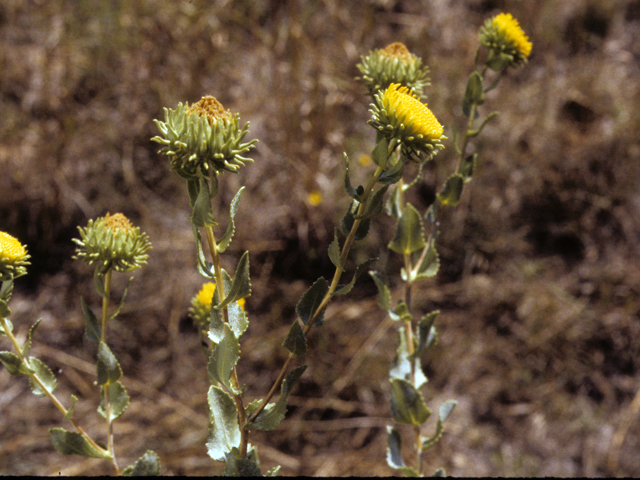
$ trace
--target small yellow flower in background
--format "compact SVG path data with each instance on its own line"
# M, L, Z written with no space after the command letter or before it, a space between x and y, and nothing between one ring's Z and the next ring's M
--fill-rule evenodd
M521 65L526 63L532 49L532 44L520 26L518 21L509 13L500 13L499 15L487 20L481 29L479 36L481 44L489 49L489 55L486 61L488 67L497 70L513 65Z
M200 291L192 298L189 313L194 322L200 329L207 330L209 324L211 312L211 307L216 287L216 284L212 282L206 282L202 287ZM244 313L245 310L245 299L243 298L237 301L237 303Z
M81 260L89 265L95 262L100 262L100 273L105 274L110 268L120 272L128 272L139 268L146 263L151 245L147 235L141 232L138 227L134 227L128 219L121 213L111 215L107 213L106 217L101 217L95 220L90 220L86 228L78 227L82 239L72 239L77 244L76 254L73 258Z
M321 204L323 200L323 198L320 192L316 190L314 190L307 195L307 202L312 206L317 206Z
M5 232L0 231L0 282L8 281L26 274L26 270L25 266L31 264L27 261L30 257L25 248L16 238Z
M378 131L385 135L394 146L399 144L404 155L409 159L416 161L427 161L441 149L445 147L440 143L444 139L442 126L428 107L417 99L415 95L406 87L396 84L392 84L383 92L378 92L375 97L376 102L372 106L373 118L370 122Z
M210 309L216 287L215 283L209 282L204 284L202 288L197 295L197 301L204 306Z
M427 66L423 66L420 58L410 52L404 44L395 42L380 50L373 50L366 56L361 57L361 63L356 66L363 75L357 78L366 85L369 94L372 98L379 90L383 90L393 83L397 83L408 87L418 96L422 95L424 88L429 85L429 70Z
M358 163L362 166L366 166L372 163L372 160L370 156L366 154L360 154L358 157Z
M176 109L164 109L165 121L153 120L162 134L151 139L163 146L159 152L171 158L172 169L185 180L194 180L202 176L208 177L211 168L216 175L224 171L236 172L246 162L254 161L241 155L253 148L257 140L241 143L248 131L249 123L240 128L238 114L233 114L224 108L218 100L211 96L206 96L190 107L186 104L179 103Z

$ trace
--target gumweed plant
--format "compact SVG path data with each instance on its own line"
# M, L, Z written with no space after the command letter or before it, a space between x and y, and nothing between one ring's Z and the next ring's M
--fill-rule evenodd
M288 396L307 367L298 361L307 354L307 340L314 328L324 324L327 305L336 297L350 293L360 275L368 272L377 286L379 304L398 325L398 347L389 371L392 420L413 427L415 464L410 466L403 461L399 429L388 426L387 463L405 475L416 476L424 473L423 453L442 437L445 422L456 404L450 400L440 406L434 434L426 438L421 433L431 413L420 391L427 381L420 362L438 338L434 323L439 312L418 313L412 303L413 283L436 276L440 263L436 247L439 207L458 205L464 187L473 177L478 153L467 154L469 139L478 135L495 113L479 118L478 108L508 68L526 63L532 46L512 15L500 14L486 22L479 32L480 43L462 101L462 110L468 121L463 135L452 129L457 166L424 213L407 201L408 192L422 181L425 168L445 146L444 127L422 99L425 88L429 86L429 68L400 42L362 57L358 69L371 100L370 123L376 134L370 155L362 155L354 164L369 171L363 186L351 183L351 162L346 152L343 156L344 170L343 184L349 204L326 252L335 269L332 278L319 277L303 294L296 307L296 315L281 345L289 353L269 391L261 398L248 401L247 387L240 380L236 367L241 358L240 340L250 324L243 302L252 294L249 251L242 254L232 272L222 268L221 257L231 244L236 230L235 219L245 187L239 188L225 212L214 212L212 202L225 175L236 173L253 160L247 156L258 140L244 141L250 126L210 95L191 105L185 103L164 111L164 120L154 120L160 133L151 139L161 145L159 152L169 158L170 169L183 179L191 211L190 218L199 273L206 279L192 299L189 311L206 357L209 417L207 451L212 459L223 464L225 475L262 475L257 450L248 440L251 430L273 430L285 419ZM99 413L105 420L105 444L98 443L85 432L73 416L74 395L68 408L53 394L57 382L53 373L39 358L27 356L38 321L30 328L26 342L21 346L14 336L8 307L14 280L26 273L29 256L25 247L12 236L0 231L0 335L9 338L16 352L0 351L0 360L11 375L28 377L34 395L49 398L76 430L52 428L49 435L58 452L110 460L115 474L159 474L159 456L149 450L134 464L121 471L116 460L112 423L127 409L130 399L120 379L123 372L107 341L107 326L122 310L131 279L114 310L110 311L112 273L128 273L145 265L151 245L147 237L122 214L106 215L79 229L75 258L95 267L93 281L103 306L98 316L81 297L87 339L98 344L96 361ZM393 304L391 290L383 274L370 269L375 257L355 265L349 255L355 243L366 238L373 220L385 212L397 223L388 248L404 258L402 296ZM322 201L321 196L313 191L306 200L312 205ZM485 87L488 69L496 73L492 83ZM278 474L279 466L266 472L267 477ZM348 271L350 280L342 281Z
M407 192L420 183L424 167L443 146L443 128L428 107L419 100L424 87L429 85L428 68L419 68L420 62L401 45L393 44L382 50L376 50L364 57L358 67L363 76L359 78L365 84L373 100L371 125L393 145L399 177L385 203L385 210L396 222L395 233L388 246L391 251L402 256L404 265L400 273L404 286L401 297L393 305L390 289L381 273L374 271L369 272L378 287L380 305L398 325L398 346L389 372L391 413L394 422L410 425L413 433L414 461L409 464L403 460L400 433L396 427L387 427L387 464L406 476L420 476L425 472L423 453L442 437L445 422L457 404L454 400L446 401L439 408L435 431L431 436L422 436L423 427L433 412L427 407L421 389L427 382L420 360L437 341L437 333L434 323L440 311L415 312L412 303L413 284L436 276L440 265L436 244L438 233L438 213L441 206L456 206L460 201L464 185L470 182L476 168L477 153L467 154L468 140L478 136L487 123L498 114L494 111L481 120L477 108L484 103L484 94L495 87L508 68L525 64L533 46L511 14L502 13L486 21L479 34L479 46L475 56L473 73L469 77L462 102L462 112L468 118L462 141L455 125L453 129L453 147L458 159L454 173L447 178L431 205L421 214L416 207L406 200ZM418 175L405 183L401 166L408 162L418 162ZM491 84L485 86L488 69L498 72ZM437 469L435 475L443 475L445 470ZM478 63L484 52L483 64Z

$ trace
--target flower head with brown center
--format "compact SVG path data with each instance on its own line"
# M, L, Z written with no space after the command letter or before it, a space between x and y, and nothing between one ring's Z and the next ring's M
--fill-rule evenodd
M397 83L406 86L414 92L418 97L422 95L425 86L430 85L428 76L429 70L427 66L423 66L420 58L410 52L404 44L397 42L389 45L381 50L377 49L372 51L366 56L361 57L361 63L356 66L363 76L357 78L364 83L368 90L369 95L373 97L379 90L383 90L393 83Z
M173 171L187 180L194 180L202 176L207 177L212 173L216 175L224 171L237 172L240 166L253 160L242 155L254 147L256 140L252 140L246 143L241 142L249 129L248 122L240 129L238 114L231 114L218 100L211 96L206 96L192 106L180 103L175 110L165 108L165 121L154 120L162 135L151 138L152 140L163 145L159 152L170 157Z
M531 52L532 48L532 44L520 26L518 21L509 13L500 13L499 15L487 20L481 29L479 36L481 44L489 49L489 55L486 61L488 67L497 70L513 65L521 65L525 63Z
M409 159L421 162L431 159L440 149L444 148L441 141L446 138L443 134L443 128L427 105L421 102L405 87L392 83L384 92L380 91L375 96L375 102L372 106L371 112L374 118L369 123L389 140L393 147L399 145L403 154Z
M8 281L26 274L26 270L25 266L31 264L27 261L30 257L25 248L16 238L5 232L0 231L0 282Z
M90 220L86 228L78 227L82 239L72 239L77 245L75 259L79 259L91 266L94 262L99 262L99 272L104 275L110 268L120 272L128 272L139 268L146 263L151 245L147 235L141 232L139 228L133 226L129 220L121 213L111 215L107 213L106 217L101 217L95 220Z

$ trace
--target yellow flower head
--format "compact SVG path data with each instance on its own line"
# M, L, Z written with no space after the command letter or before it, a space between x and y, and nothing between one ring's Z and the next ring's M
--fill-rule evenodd
M211 312L211 306L216 288L216 284L212 282L206 282L202 287L200 291L192 298L189 313L195 324L201 329L207 331L210 320ZM244 298L237 301L237 304L244 313L245 300Z
M489 55L486 61L487 65L494 70L498 70L513 65L520 65L526 63L532 49L532 44L520 26L518 21L509 13L501 13L496 16L487 20L481 29L479 37L481 44L489 49Z
M430 85L428 76L429 70L427 66L423 66L420 58L410 52L404 44L395 42L380 50L374 50L366 56L361 57L361 63L356 66L363 75L357 78L366 85L369 94L372 98L379 90L384 90L392 83L398 83L412 89L416 95L421 96L425 86Z
M418 161L426 161L436 154L438 150L444 148L440 142L444 139L443 128L427 105L420 102L408 88L397 84L392 84L383 92L379 92L375 97L376 103L372 105L373 118L370 122L377 130L383 134L395 145L400 145L403 153L407 158Z
M25 266L30 264L27 260L31 257L27 253L26 248L14 237L4 232L0 231L0 282L11 280L27 273Z
M323 199L321 194L318 190L314 190L307 195L307 202L312 206L318 206L322 203Z
M175 110L165 108L165 121L153 120L162 134L151 139L163 145L159 152L171 158L172 169L185 180L194 180L202 176L208 177L211 169L216 174L226 171L236 172L246 162L250 162L254 160L241 156L255 146L256 139L242 144L243 137L248 133L249 123L240 128L239 114L231 114L218 100L211 96L206 96L192 106L180 103Z
M216 287L215 283L209 282L203 285L201 290L197 293L197 301L202 305L210 309Z
M75 259L79 259L89 265L99 261L101 274L105 274L110 268L120 272L128 272L136 269L147 263L148 252L151 248L148 236L132 225L130 221L121 213L111 215L107 213L106 217L101 217L95 220L90 220L86 228L78 227L82 239L72 239L77 245Z

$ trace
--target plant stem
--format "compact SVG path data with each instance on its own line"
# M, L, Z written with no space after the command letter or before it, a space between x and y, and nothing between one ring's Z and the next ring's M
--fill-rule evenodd
M101 331L101 342L106 343L106 327L108 316L108 307L110 294L112 270L110 268L104 276L104 287L105 297L103 297L102 308Z
M225 291L219 253L212 226L206 226L205 229L216 277L216 288L220 301L223 301L225 297ZM245 412L243 404L242 396L231 392L238 411L238 418L241 429L241 438L239 450L241 458L246 458L247 454L248 438L248 430L244 427L245 423ZM235 387L239 390L240 384L236 367L234 366L232 371L233 379L235 383ZM228 312L226 307L222 309L223 322L228 323Z
M303 333L306 337L317 320L330 302L336 289L337 289L341 276L344 271L343 267L347 259L357 231L361 223L362 219L354 219L352 227L343 244L340 257L340 266L336 266L336 270L328 291L303 329ZM290 352L277 378L271 388L258 407L247 420L251 422L256 419L276 392L286 375L289 366L295 355ZM361 201L357 212L357 216L363 215L366 205L376 183L384 170L384 167L377 166L376 170L365 187Z

